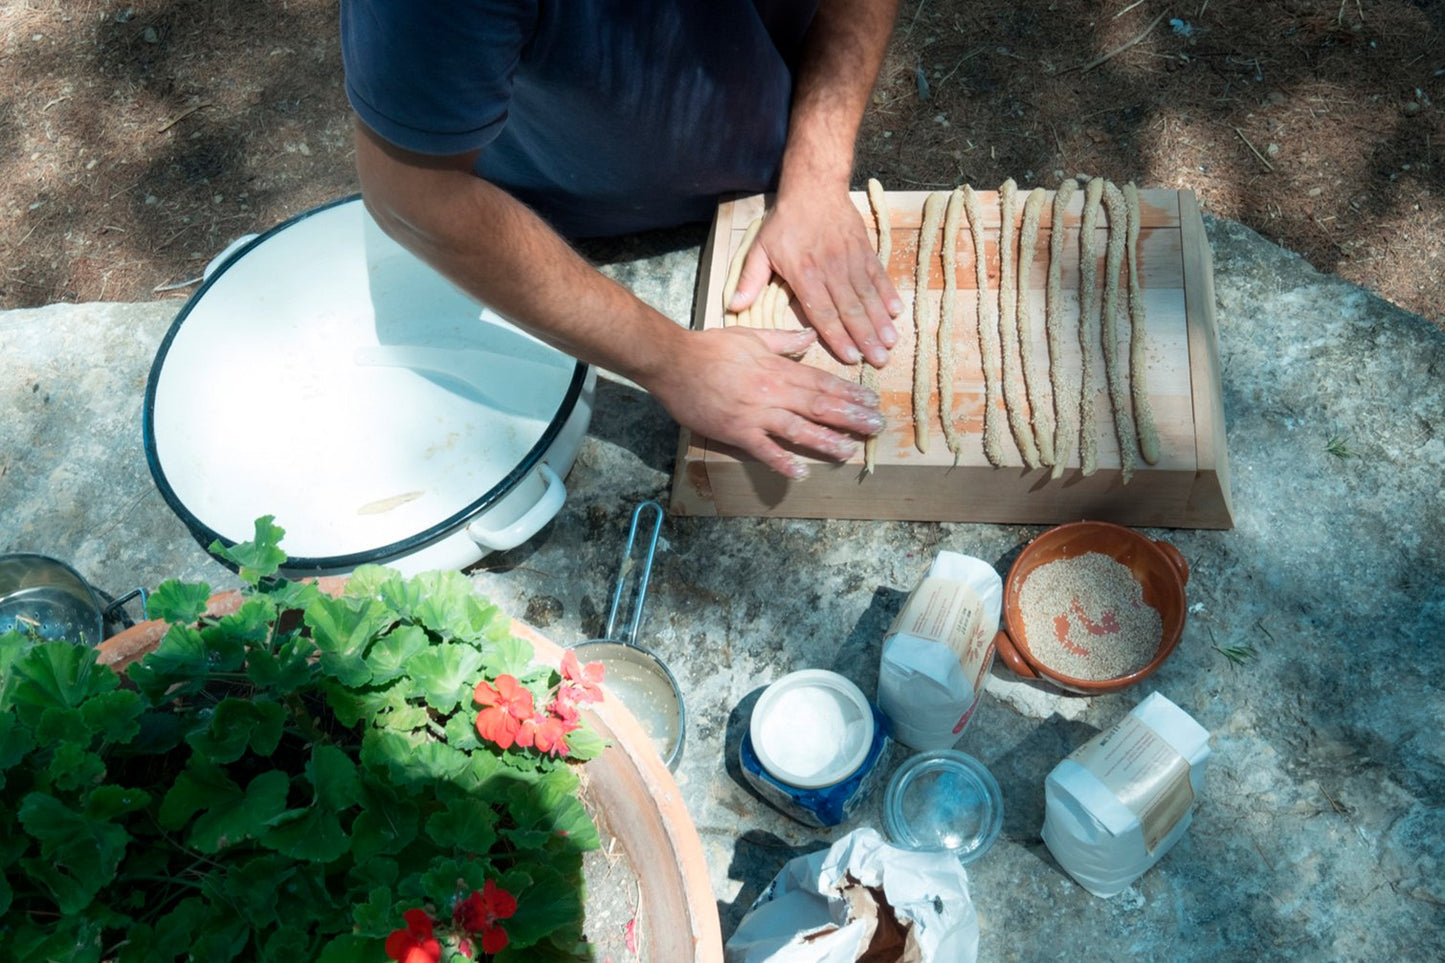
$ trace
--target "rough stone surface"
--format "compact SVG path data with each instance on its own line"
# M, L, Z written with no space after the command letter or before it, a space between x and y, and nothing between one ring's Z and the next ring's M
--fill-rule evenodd
M1445 336L1430 325L1308 265L1235 223L1211 221L1236 526L1231 532L1159 531L1190 560L1190 617L1178 652L1145 687L1095 699L1062 695L1015 680L996 664L982 706L958 746L982 760L1001 782L1006 812L1002 838L968 873L981 921L983 959L1358 960L1445 957L1445 703L1440 689L1445 666ZM639 640L667 659L688 699L687 751L676 772L706 849L726 935L788 857L821 847L857 824L879 824L880 791L837 831L813 831L775 812L748 790L735 760L751 706L766 683L798 667L833 668L873 692L882 632L938 549L964 551L1005 567L1038 527L923 523L667 518ZM229 587L234 577L204 554L153 489L140 445L140 411L148 365L178 303L74 305L0 314L0 551L33 550L61 557L110 592L176 575ZM1092 898L1061 871L1040 839L1044 775L1070 751L1153 689L1163 692L1213 733L1213 753L1192 828L1174 850L1122 895ZM568 481L569 497L558 518L527 546L485 559L471 570L478 588L517 614L530 613L562 645L601 634L631 510L640 499L667 500L677 430L651 398L610 376L601 381L592 429ZM701 234L683 232L593 248L609 272L681 323L689 318ZM1249 645L1256 655L1236 666L1220 650ZM891 770L907 753L895 745L884 762Z

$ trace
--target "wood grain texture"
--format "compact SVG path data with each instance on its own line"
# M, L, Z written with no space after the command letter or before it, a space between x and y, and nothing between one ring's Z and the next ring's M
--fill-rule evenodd
M956 272L954 404L962 445L957 464L945 445L923 454L914 447L912 415L912 337L903 339L878 377L887 426L878 441L875 473L864 476L861 455L842 466L816 460L807 480L787 481L735 450L684 431L674 472L672 511L698 515L866 518L1044 524L1089 517L1135 526L1232 528L1209 249L1193 194L1166 190L1143 190L1138 258L1149 341L1149 391L1162 446L1159 463L1139 466L1127 488L1120 483L1120 457L1102 371L1083 389L1095 393L1096 424L1084 427L1099 437L1098 472L1084 478L1073 451L1060 478L1051 479L1048 468L1027 469L1011 439L1003 444L1004 466L991 467L982 450L984 387L977 333L976 257L966 221L960 229ZM752 196L720 204L701 267L694 325L705 329L722 324L718 286L726 279L726 266L748 223L763 210L764 197ZM892 252L887 269L904 302L904 318L912 315L922 205L929 192L889 192ZM1049 358L1043 314L1054 217L1051 191L1042 211L1038 253L1020 272L1031 288L1036 352ZM1064 208L1061 281L1067 317L1078 315L1078 231L1084 196L1079 190ZM981 190L987 275L992 284L998 279L997 193ZM847 379L858 374L815 345L803 361ZM1082 363L1076 340L1065 338L1060 359L1076 377ZM942 260L935 257L926 284L932 297L942 297ZM1108 228L1101 223L1094 244L1101 276ZM852 197L866 224L875 220L864 192Z

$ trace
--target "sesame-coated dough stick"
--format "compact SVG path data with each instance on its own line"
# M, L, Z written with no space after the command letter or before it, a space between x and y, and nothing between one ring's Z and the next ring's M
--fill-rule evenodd
M891 220L886 194L880 182L875 179L869 179L867 186L868 197L874 214L877 230L877 254L886 274L891 254ZM864 441L864 474L871 474L875 470L878 437L875 433ZM860 383L866 388L876 393L878 389L878 370L866 361L860 361Z
M1003 377L1003 392L1010 429L1025 464L1028 468L1037 468L1039 464L1038 453L1030 426L1022 408L1026 402L1019 348L1014 260L1016 253L1013 221L1016 205L1016 184L1011 178L1006 180L999 190L1001 220L999 238L1000 264L998 325L1000 334Z
M1119 281L1127 243L1127 206L1122 193L1114 184L1106 182L1104 186L1104 205L1109 223L1109 237L1105 264L1106 276L1101 321L1101 334L1105 371L1120 454L1121 479L1125 485L1130 480L1136 465L1137 439L1127 381L1127 359L1119 357L1118 336Z
M1151 465L1157 463L1160 455L1160 441L1153 414L1147 386L1147 330L1142 292L1140 283L1137 252L1140 232L1140 202L1136 186L1130 181L1123 189L1128 219L1128 236L1126 253L1128 270L1128 306L1131 329L1130 338L1130 378L1131 392L1141 454L1145 462Z
M983 445L985 455L990 464L1000 468L1004 463L1000 418L1001 393L1000 354L998 326L988 312L993 300L988 297L988 278L980 200L970 185L965 185L962 190L965 212L969 225L973 247L977 294L977 324L980 347L980 354L985 390Z
M1046 284L1046 329L1050 358L1050 375L1055 417L1054 453L1055 458L1050 477L1056 479L1061 476L1077 441L1077 426L1075 419L1079 406L1080 384L1072 368L1064 364L1065 323L1061 283L1065 234L1064 225L1066 211L1077 189L1076 181L1064 180L1056 191L1052 209L1049 265Z
M734 296L740 280L743 264L754 240L758 234L763 218L759 216L751 221L745 229L738 248L730 265L729 272L723 290L723 307L726 312Z
M943 268L944 274L943 298L939 331L939 366L940 412L945 440L956 464L962 452L962 438L955 425L953 384L956 364L957 346L954 334L954 317L956 310L957 288L956 268L957 264L957 237L960 226L963 203L963 191L956 189L949 194L944 220Z
M1036 248L1040 219L1047 193L1041 188L1034 188L1025 201L1020 240L1018 268L1017 322L1026 391L1029 403L1031 425L1041 464L1051 467L1054 463L1052 401L1046 394L1046 374L1040 371L1033 340L1031 270Z
M1099 347L1099 329L1093 309L1097 275L1096 228L1101 206L1104 181L1100 178L1093 178L1087 183L1080 232L1080 313L1079 336L1081 352L1080 434L1081 471L1084 476L1092 475L1097 467L1097 443L1095 410L1094 359Z
M927 453L929 447L928 398L935 375L938 331L936 317L928 309L929 299L927 295L928 281L935 243L948 194L944 192L932 192L925 201L919 239L914 298L915 339L914 379L912 396L915 444L920 453Z

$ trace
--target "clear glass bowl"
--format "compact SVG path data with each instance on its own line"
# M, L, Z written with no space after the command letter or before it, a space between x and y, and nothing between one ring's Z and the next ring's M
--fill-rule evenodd
M912 756L893 774L884 801L885 829L894 844L911 850L952 852L963 864L977 859L992 845L1001 830L1003 815L1002 797L997 781L978 760L958 750L937 750Z

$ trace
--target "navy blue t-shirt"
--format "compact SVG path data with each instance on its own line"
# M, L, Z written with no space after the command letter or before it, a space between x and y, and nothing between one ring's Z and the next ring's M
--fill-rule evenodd
M817 0L342 0L341 32L348 98L361 120L383 138L408 151L436 156L481 150L474 172L509 190L569 237L604 236L709 219L720 194L769 190L776 186L792 89L792 72Z

